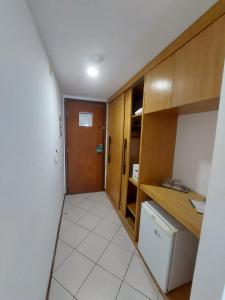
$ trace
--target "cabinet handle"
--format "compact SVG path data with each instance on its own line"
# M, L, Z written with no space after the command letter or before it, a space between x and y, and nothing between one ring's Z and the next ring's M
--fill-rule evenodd
M124 139L123 154L123 163L122 172L124 176L126 173L126 157L127 143L127 139Z
M108 138L108 163L110 163L111 159L111 147L112 139L110 135Z

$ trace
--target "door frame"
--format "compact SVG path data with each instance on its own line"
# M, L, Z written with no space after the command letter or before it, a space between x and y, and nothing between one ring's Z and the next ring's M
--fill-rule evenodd
M70 102L83 102L93 104L102 104L104 107L104 120L103 141L103 146L104 150L102 160L103 158L103 162L102 166L103 170L102 186L102 190L105 190L105 167L106 147L106 117L107 109L106 111L107 104L106 102L98 101L84 100L78 99L64 98L64 114L65 142L65 177L66 191L66 195L68 195L68 148L68 122L67 115L68 117L67 108L67 103Z

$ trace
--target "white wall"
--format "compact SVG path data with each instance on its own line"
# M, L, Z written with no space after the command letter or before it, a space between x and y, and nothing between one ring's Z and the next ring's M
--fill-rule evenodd
M173 178L179 179L183 181L183 183L193 190L201 194L206 195L207 193L208 183L210 174L213 150L214 146L215 135L217 120L217 111L213 111L211 112L206 112L179 116L178 121L176 144L174 161Z
M60 212L64 193L63 182L63 140L58 135L58 117L62 112L62 96L58 88L55 78L50 76L48 60L41 43L25 0L0 0L0 7L0 300L44 300L46 293ZM55 149L60 151L58 165L54 164Z
M218 117L218 121L212 165L207 198L206 212L205 212L201 236L194 277L193 286L191 297L191 300L221 300L225 283L225 77L224 75L222 93Z

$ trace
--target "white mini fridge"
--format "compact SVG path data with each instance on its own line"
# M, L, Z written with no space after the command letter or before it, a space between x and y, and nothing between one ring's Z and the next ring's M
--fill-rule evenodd
M138 248L155 279L158 283L164 293L166 293L192 280L194 269L198 245L198 239L190 232L186 229L153 201L146 202L142 203L140 228Z

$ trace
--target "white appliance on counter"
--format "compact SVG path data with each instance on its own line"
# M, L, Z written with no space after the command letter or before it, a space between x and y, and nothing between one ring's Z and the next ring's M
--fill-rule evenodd
M138 248L155 279L158 283L164 293L166 293L192 280L197 252L198 240L193 234L186 229L153 201L146 202L142 203L140 228Z

